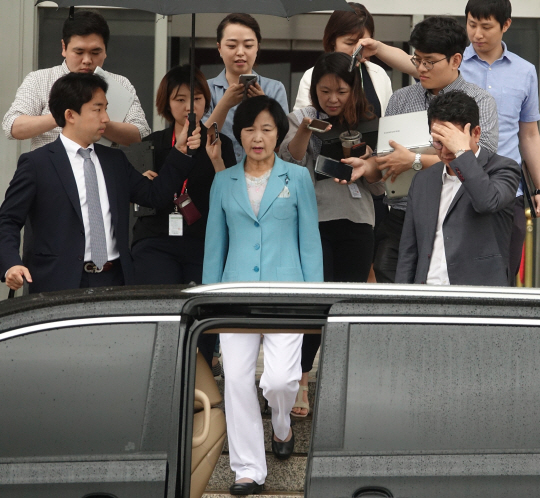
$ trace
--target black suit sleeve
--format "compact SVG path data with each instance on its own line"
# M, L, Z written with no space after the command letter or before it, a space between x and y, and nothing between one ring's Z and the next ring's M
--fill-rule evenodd
M35 167L31 159L28 154L23 154L19 159L16 171L12 180L6 192L5 199L0 209L0 276L2 281L5 281L5 274L8 269L14 266L23 264L19 253L20 243L20 232L32 207L36 193L36 176Z
M415 181L417 177L415 176L410 186L407 201L407 209L399 247L398 258L395 280L396 283L414 283L415 279L418 260L418 244L415 227L414 218L414 207L413 202Z
M189 175L195 163L193 158L182 153L175 148L173 148L167 157L164 164L160 169L159 174L154 180L150 180L138 172L128 163L127 158L123 157L128 169L128 174L130 189L130 201L146 207L153 207L159 209L165 207L171 203L175 193L177 193L178 185L182 185L184 181Z

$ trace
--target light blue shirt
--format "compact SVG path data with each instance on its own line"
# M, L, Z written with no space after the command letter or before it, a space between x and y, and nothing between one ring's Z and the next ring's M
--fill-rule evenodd
M512 159L521 164L521 158L519 150L519 122L535 122L540 120L538 93L538 81L535 67L531 64L515 54L507 50L506 45L503 41L503 55L490 65L479 57L471 44L466 49L464 53L460 71L465 80L474 83L489 92L496 99L499 121L499 137L498 154ZM516 195L524 195L520 186Z
M274 99L281 105L286 115L289 113L288 106L287 95L284 85L279 81L263 77L258 74L258 82L266 96ZM225 74L225 69L216 77L208 80L208 84L210 88L211 96L210 108L203 118L202 122L206 122L217 104L229 87ZM239 163L244 155L242 145L236 141L233 132L233 119L237 106L230 108L223 126L221 132L229 137L233 141L235 156ZM257 74L254 70L251 74Z

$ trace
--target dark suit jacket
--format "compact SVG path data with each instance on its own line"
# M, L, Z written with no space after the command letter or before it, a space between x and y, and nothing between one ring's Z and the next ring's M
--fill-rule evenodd
M70 162L62 142L59 138L53 142L20 157L15 174L6 192L5 200L0 208L0 275L4 281L6 271L13 266L23 264L19 255L20 231L28 217L33 233L33 254L29 268L33 281L30 285L30 293L78 288L82 277L85 248L85 235L77 186ZM128 246L129 236L129 203L134 202L144 206L160 208L170 202L178 185L191 171L193 160L176 149L172 150L158 177L152 182L135 170L122 151L95 144L95 150L101 165L106 184L117 247L126 285L134 282L132 261Z
M443 223L444 245L450 283L460 285L488 285L503 286L508 285L507 271L514 202L520 176L520 168L515 161L489 152L482 148L478 160L470 150L449 164L462 183L451 204ZM426 283L437 224L442 185L442 175L444 164L440 162L418 173L413 180L409 192L406 215L400 243L396 279L396 283Z

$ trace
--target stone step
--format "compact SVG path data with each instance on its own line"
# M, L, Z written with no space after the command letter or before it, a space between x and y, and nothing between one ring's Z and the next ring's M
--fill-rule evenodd
M284 492L286 497L293 494L303 493L307 460L306 456L294 454L287 461L281 461L275 458L273 454L267 453L266 457L267 463L268 473L265 484L265 491L271 495L275 495ZM206 493L212 492L228 496L228 490L235 479L234 473L230 470L229 455L224 452L220 457L209 482L206 489ZM213 498L217 496L214 494ZM282 498L283 494L279 496Z

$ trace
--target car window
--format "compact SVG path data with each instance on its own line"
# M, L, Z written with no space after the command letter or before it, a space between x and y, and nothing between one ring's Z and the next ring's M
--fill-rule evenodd
M539 385L536 370L539 347L539 329L535 327L513 327L490 325L448 324L361 324L351 325L349 338L347 400L343 450L382 451L439 451L530 450L538 447L540 428L535 415L540 409Z
M538 478L525 478L525 470L536 465L540 435L536 414L540 411L540 386L538 382L538 357L540 353L540 320L535 317L511 318L504 316L508 309L492 307L427 307L423 310L403 307L403 315L384 314L392 307L358 306L342 305L344 316L330 316L323 336L322 357L314 419L313 439L309 457L306 495L312 498L323 498L332 494L342 496L413 496L417 498L467 496L488 496L498 498L509 496L538 496Z

